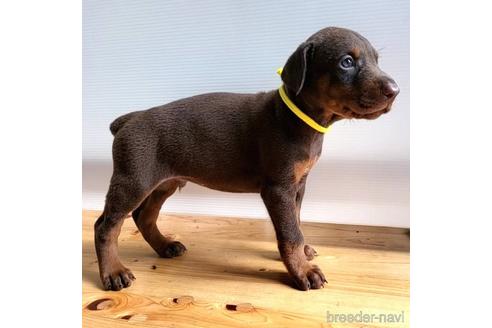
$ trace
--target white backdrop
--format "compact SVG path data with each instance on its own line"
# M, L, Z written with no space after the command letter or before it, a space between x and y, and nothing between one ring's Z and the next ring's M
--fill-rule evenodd
M196 94L216 91L255 92L277 88L281 82L275 72L302 41L325 26L339 26L354 29L367 37L380 52L380 66L399 83L401 92L390 113L374 121L339 121L325 138L323 155L309 176L302 214L303 221L312 221L409 227L409 9L407 0L348 1L190 1L105 1L83 0L83 208L101 209L111 173L111 145L110 122L118 116L130 111L144 109ZM189 184L181 192L168 200L162 210L172 212L252 217L268 217L259 195L222 193Z

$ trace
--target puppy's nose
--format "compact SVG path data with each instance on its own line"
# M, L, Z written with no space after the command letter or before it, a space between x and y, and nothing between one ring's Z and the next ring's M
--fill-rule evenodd
M399 94L400 90L396 82L392 80L387 80L389 81L385 81L382 86L382 92L386 97L390 99L395 97Z

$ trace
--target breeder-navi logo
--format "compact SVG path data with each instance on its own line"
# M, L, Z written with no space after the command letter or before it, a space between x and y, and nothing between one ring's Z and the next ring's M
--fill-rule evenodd
M404 323L404 310L399 313L382 313L378 314L372 313L363 313L361 310L357 313L330 313L330 311L327 311L327 322L330 323Z

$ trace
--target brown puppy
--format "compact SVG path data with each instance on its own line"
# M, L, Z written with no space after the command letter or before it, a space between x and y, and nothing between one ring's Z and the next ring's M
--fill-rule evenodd
M299 214L307 175L320 155L324 135L306 124L287 107L280 97L278 90L253 94L213 93L195 96L143 111L130 113L115 120L111 125L111 131L114 135L113 151L114 171L106 198L104 212L95 224L95 242L101 279L105 290L119 290L130 285L135 276L118 260L117 239L124 219L131 210L136 224L145 239L160 257L172 257L182 255L186 249L182 243L164 237L157 228L156 221L160 209L165 200L189 181L214 189L231 192L249 192L260 193L274 225L281 257L294 281L301 290L321 288L326 280L320 269L309 262L316 252L305 243L300 228ZM392 103L399 91L397 84L377 67L377 53L365 38L350 30L331 27L319 31L298 47L288 60L281 75L288 97L306 114L319 124L325 127L342 118L358 118L373 119L389 111Z

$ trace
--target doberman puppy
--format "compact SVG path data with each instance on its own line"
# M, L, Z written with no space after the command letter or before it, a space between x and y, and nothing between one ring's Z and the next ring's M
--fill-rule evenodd
M187 250L183 244L163 236L156 225L159 210L167 198L189 181L214 189L229 192L260 193L274 226L281 257L290 275L301 290L322 288L326 280L320 268L309 262L316 253L304 240L300 227L300 209L305 189L306 179L310 170L320 156L324 134L315 129L294 113L281 97L278 90L253 94L217 93L203 94L175 101L165 105L127 114L116 119L109 127L114 136L113 149L113 172L103 213L95 223L95 244L102 283L106 290L118 290L130 286L134 276L121 262L118 256L117 241L124 220L131 211L139 231L160 257L180 256ZM329 27L317 32L300 45L288 59L281 74L285 94L304 114L321 126L326 127L341 119L374 119L388 112L399 91L398 84L378 67L378 54L368 41L358 33L343 28Z

